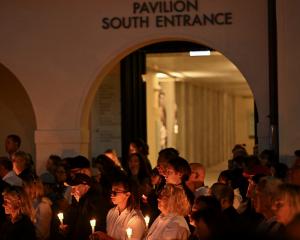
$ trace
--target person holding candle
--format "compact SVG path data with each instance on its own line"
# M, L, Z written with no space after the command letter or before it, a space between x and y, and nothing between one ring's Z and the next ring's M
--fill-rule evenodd
M186 195L182 187L176 186L173 184L166 184L164 189L161 192L158 198L158 207L161 213L155 220L151 226L146 236L145 235L145 240L155 240L159 239L164 240L169 240L173 239L180 240L185 240L189 238L190 233L188 225L184 217L190 212L190 205Z
M135 198L132 188L131 182L126 175L121 175L112 183L111 199L115 207L110 210L107 215L107 224L106 233L99 231L94 233L92 236L93 239L110 240L138 240L142 239L144 234L146 230L146 226L145 221L141 212L138 208L138 203Z
M59 227L64 236L69 240L87 240L91 234L93 229L98 230L106 230L106 220L105 220L107 213L111 207L109 199L105 198L99 189L95 182L92 181L92 178L85 174L81 173L74 174L74 178L68 180L67 182L72 188L72 192L73 200L72 204L69 208L64 211L64 216L63 223ZM90 223L92 218L96 220L94 228Z

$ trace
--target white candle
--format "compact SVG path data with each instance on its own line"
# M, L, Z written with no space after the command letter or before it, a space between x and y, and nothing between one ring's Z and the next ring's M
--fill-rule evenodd
M148 227L150 219L150 218L147 214L144 219L145 219L146 226Z
M127 228L126 231L128 238L129 239L131 239L132 233L132 231L133 233L132 228Z
M90 224L92 228L92 233L96 232L95 231L96 221L95 219L91 219L90 222Z
M63 222L64 216L62 212L58 213L57 215L59 219L61 224L63 224Z

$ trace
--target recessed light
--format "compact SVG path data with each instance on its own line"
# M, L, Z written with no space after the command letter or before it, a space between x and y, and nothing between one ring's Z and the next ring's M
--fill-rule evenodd
M204 50L206 51L190 51L189 54L191 56L210 56L211 54L212 53L208 50Z

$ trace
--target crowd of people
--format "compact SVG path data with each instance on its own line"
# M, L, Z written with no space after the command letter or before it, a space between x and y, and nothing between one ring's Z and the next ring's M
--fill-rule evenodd
M285 164L276 162L272 151L264 150L258 155L249 155L243 145L235 145L232 151L232 158L228 162L228 169L221 171L216 182L210 186L205 185L205 167L199 162L190 162L183 158L176 148L165 148L158 153L157 164L153 168L148 158L148 146L143 140L132 141L128 149L128 155L120 160L115 150L109 149L91 161L85 157L80 155L73 157L62 158L57 155L50 155L45 166L46 171L37 176L31 155L20 150L21 140L17 135L8 135L5 146L8 156L0 157L0 236L0 240L86 240L90 239L113 240L198 240L231 239L300 239L300 187L299 183L300 159L300 151L295 151L295 162L290 169Z

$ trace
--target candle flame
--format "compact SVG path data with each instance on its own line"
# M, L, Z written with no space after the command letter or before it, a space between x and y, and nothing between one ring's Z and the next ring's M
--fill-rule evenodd
M95 227L96 225L96 220L95 219L91 219L90 222L91 227Z
M146 226L148 227L150 219L150 218L147 214L144 219L145 219Z
M62 212L58 213L57 215L61 223L63 222L64 216Z
M131 229L130 227L126 229L126 232L129 239L131 238L132 234L132 227Z

